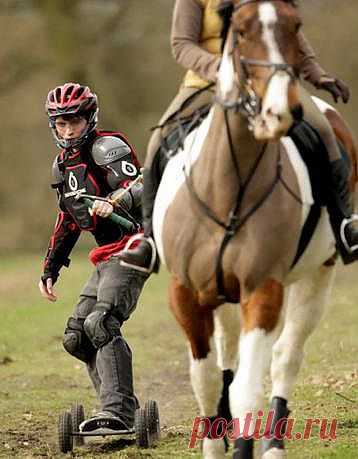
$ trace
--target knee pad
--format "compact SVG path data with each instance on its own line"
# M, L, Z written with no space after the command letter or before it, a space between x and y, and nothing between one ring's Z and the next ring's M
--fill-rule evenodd
M83 327L84 319L75 319L72 317L68 320L63 339L63 345L66 351L80 360L87 363L91 360L96 351L92 344L85 333Z
M84 322L83 328L88 338L96 349L98 349L110 342L113 338L117 336L121 336L120 330L121 322L110 313L102 308L99 308L94 311L88 315Z

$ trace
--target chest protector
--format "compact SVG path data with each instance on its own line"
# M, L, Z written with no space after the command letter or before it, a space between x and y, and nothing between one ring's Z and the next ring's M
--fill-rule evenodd
M60 192L60 204L63 209L69 212L81 230L89 231L93 231L96 226L98 218L96 215L92 216L89 214L87 205L81 200L76 200L75 197L79 191L80 192L97 196L105 196L111 191L109 187L105 182L104 177L92 166L92 162L90 156L86 154L86 158L84 161L79 151L76 154L65 157L62 154L58 160L58 164L62 177L62 182Z
M221 52L221 39L222 21L217 11L220 1L221 0L198 0L202 5L203 10L202 17L202 27L199 44L202 48L211 53L219 55ZM184 80L184 87L193 87L202 88L208 85L208 82L203 79L197 74L190 69L186 74Z
M95 196L105 197L115 190L121 187L123 183L134 179L139 173L140 166L133 149L121 133L109 131L97 131L90 141L77 152L73 153L63 151L56 159L53 165L53 172L54 182L52 186L58 190L60 208L65 212L69 213L75 222L81 230L91 232L100 246L113 243L119 240L127 233L122 227L111 220L95 215L91 216L88 212L88 206L81 200L75 200L76 195L81 192ZM141 220L135 212L130 211L128 215L137 223Z

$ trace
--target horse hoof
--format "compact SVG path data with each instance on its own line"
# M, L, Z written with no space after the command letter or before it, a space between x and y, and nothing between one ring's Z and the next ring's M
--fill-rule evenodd
M271 448L263 454L262 459L286 459L287 457L286 451L283 449L275 448Z

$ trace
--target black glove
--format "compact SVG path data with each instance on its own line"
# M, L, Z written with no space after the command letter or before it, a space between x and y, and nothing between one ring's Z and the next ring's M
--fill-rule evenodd
M46 286L47 279L52 279L52 284L53 286L56 282L59 276L59 273L44 273L41 277L42 283Z
M350 91L348 86L340 79L328 76L322 76L316 84L316 88L319 89L325 90L331 94L336 104L338 101L340 97L344 103L347 103L350 97Z
M68 267L69 267L71 260L68 258L62 258L60 262L58 260L55 264L54 262L46 264L43 275L42 274L41 279L44 285L46 285L46 282L48 278L52 278L52 284L54 285L59 277L59 273L61 269L63 266Z

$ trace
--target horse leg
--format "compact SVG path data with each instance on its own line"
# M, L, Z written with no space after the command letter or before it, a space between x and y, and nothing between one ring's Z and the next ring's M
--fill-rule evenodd
M216 353L213 336L214 330L214 321L212 309L200 307L193 292L182 285L173 278L170 285L170 305L177 320L181 326L189 342L190 372L192 387L199 406L201 416L209 418L212 423L218 416L218 407L222 390L222 373L217 365L216 358ZM203 456L207 459L221 459L225 457L225 442L221 439L213 439L206 437L203 441Z
M288 301L283 330L273 349L273 355L271 367L272 388L271 401L271 409L275 410L270 434L274 434L274 427L278 420L288 416L287 402L291 395L304 355L303 351L306 340L316 327L321 317L330 294L335 271L335 266L322 266L316 273L298 281L289 288ZM283 449L283 440L273 438L264 442L264 459L273 459L285 457L285 453Z
M230 406L232 414L235 419L235 430L234 459L253 459L253 437L258 410L263 407L264 393L264 377L268 371L271 359L272 347L278 332L283 299L283 285L274 280L268 279L248 297L248 300L241 303L241 328L239 358L239 368L230 387Z
M229 405L229 387L233 379L237 366L238 353L239 335L239 306L235 304L224 304L215 310L214 315L214 335L217 354L217 366L222 370L223 386L218 411L218 416L225 419L229 423L232 418Z

